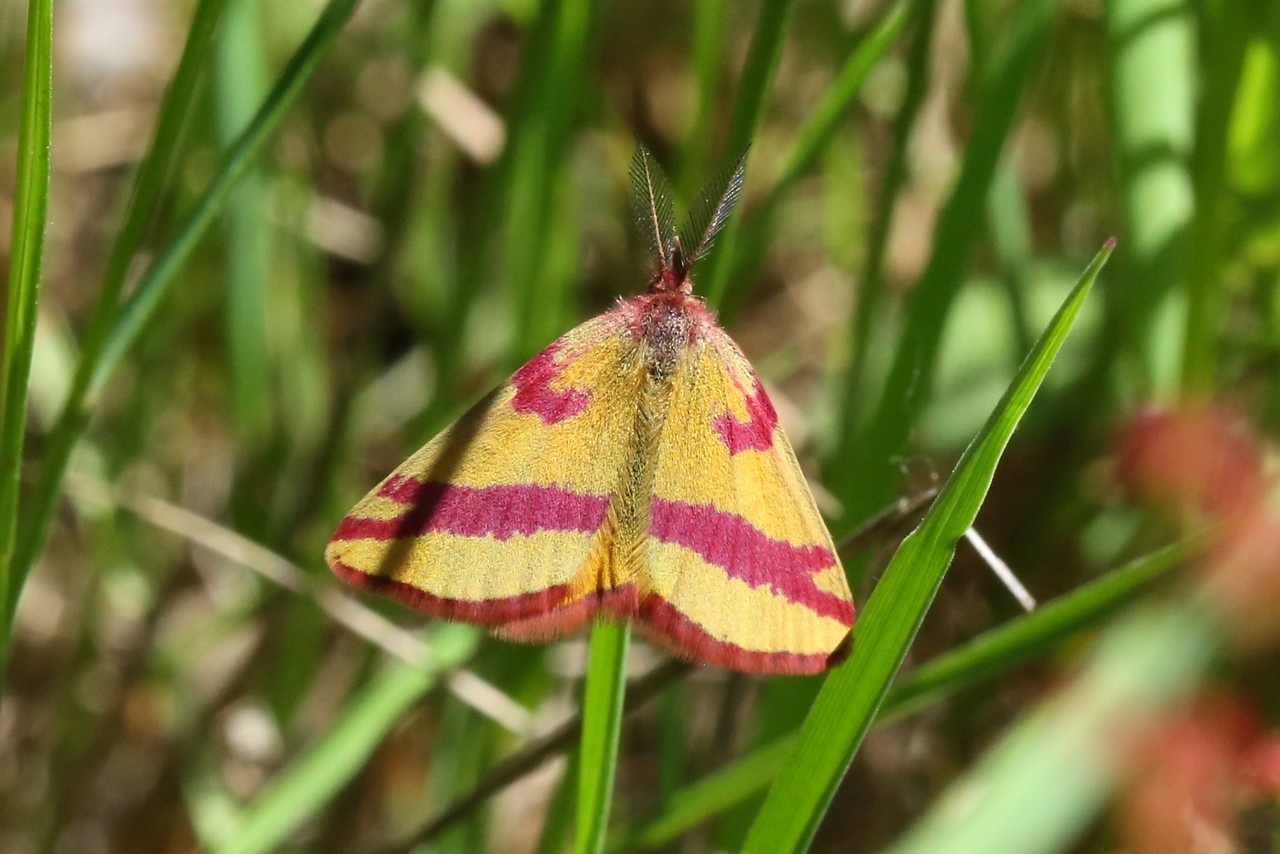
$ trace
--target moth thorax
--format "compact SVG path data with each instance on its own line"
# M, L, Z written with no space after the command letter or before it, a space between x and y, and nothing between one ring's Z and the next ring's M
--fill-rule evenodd
M671 375L690 341L692 320L682 304L676 300L658 299L650 302L647 308L646 336L649 353L649 370L655 378L665 378Z

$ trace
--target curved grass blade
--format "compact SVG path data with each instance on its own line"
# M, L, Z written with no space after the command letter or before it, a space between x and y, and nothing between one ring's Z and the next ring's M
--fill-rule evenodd
M894 721L956 693L982 683L1049 652L1135 601L1199 550L1202 540L1186 540L1167 546L1132 561L1101 578L1048 603L1041 608L980 635L959 648L930 660L904 677L890 690L875 720L876 726ZM798 742L798 732L792 732L682 789L671 797L671 809L628 833L613 849L655 848L670 843L692 827L728 809L768 786L790 759Z
M986 424L966 450L921 525L901 544L861 615L851 658L828 676L801 729L799 747L771 789L746 841L745 852L788 852L804 850L811 841L837 787L876 714L954 554L957 541L972 524L990 486L998 462L1014 430L1047 373L1097 275L1115 245L1111 240L1095 257L1022 366Z
M629 637L629 624L598 621L592 630L589 662L583 701L583 724L578 762L577 827L575 841L575 854L593 854L603 850L614 781L625 692L625 663Z
M0 605L20 589L25 577L14 559L18 531L19 493L25 432L30 371L32 362L47 216L49 187L52 81L52 0L32 0L28 3L21 122L19 135L5 332L0 370L0 597ZM0 681L11 628L12 613L0 611Z
M417 668L395 663L364 686L317 742L281 773L226 832L225 840L214 849L216 854L258 854L281 849L295 830L321 810L339 790L362 769L373 752L408 709L437 684L446 672L461 665L474 652L480 636L468 627L454 625L436 633L431 646L436 658L428 668Z

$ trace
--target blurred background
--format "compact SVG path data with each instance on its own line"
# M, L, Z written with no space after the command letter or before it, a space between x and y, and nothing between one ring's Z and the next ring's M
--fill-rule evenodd
M127 296L185 235L198 238L99 391L69 463L50 538L23 591L0 709L0 852L369 851L409 849L431 819L575 709L586 653L581 638L533 648L501 643L341 589L320 560L325 541L349 506L405 457L556 335L646 286L651 263L631 225L626 169L637 139L657 155L685 200L751 143L742 209L694 280L762 375L838 541L897 498L937 486L995 405L1018 365L1093 254L1114 234L1120 245L1005 458L976 527L1040 601L1050 601L1173 539L1188 519L1159 515L1116 483L1112 436L1146 405L1211 399L1231 408L1234 430L1256 433L1258 466L1272 465L1266 439L1280 424L1280 5L1272 2L1031 0L677 2L305 0L63 0L54 7L54 115L49 225L31 394L24 491L40 474L165 97L198 15L215 16L158 190L119 278ZM735 788L708 775L797 726L820 680L749 677L703 667L670 680L625 722L613 818L620 849L735 851L759 804L762 782ZM1031 663L1007 662L869 736L814 843L818 851L881 851L1004 730L1063 680L1103 620L1098 616ZM435 833L421 851L561 851L563 753ZM962 546L907 660L908 669L1019 616L1020 607L971 550ZM1226 848L1162 848L1140 803L1105 808L1071 843L1078 850L1280 850L1274 797L1206 820ZM1218 710L1192 727L1219 736L1240 719L1265 732L1280 718L1275 651L1265 641L1223 657L1209 675ZM8 256L23 59L24 3L0 3L0 255ZM279 120L200 231L191 224L263 102L280 105ZM897 542L891 533L847 561L861 605ZM636 677L663 663L664 654L637 643L628 666ZM282 101L272 89L293 62L314 63Z

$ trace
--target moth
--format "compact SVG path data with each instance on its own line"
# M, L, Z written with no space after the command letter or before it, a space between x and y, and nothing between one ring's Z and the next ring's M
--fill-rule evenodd
M383 593L437 617L481 624L503 639L537 643L563 636L598 618L631 619L649 637L685 659L749 672L803 674L823 671L844 656L856 613L842 564L769 398L750 363L693 290L692 270L706 255L740 197L746 157L708 186L680 233L675 232L669 184L654 158L639 146L630 170L636 216L657 264L648 289L561 336L389 475L343 518L324 555L336 574L358 587Z

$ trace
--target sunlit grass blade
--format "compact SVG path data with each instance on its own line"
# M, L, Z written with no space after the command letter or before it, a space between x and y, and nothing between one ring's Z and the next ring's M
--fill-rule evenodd
M214 850L219 854L252 854L279 850L297 828L319 812L332 797L363 768L369 757L407 710L438 683L443 673L462 664L473 653L479 636L465 627L455 626L436 633L431 646L436 658L429 668L416 668L394 663L363 687L325 732L322 738L277 776L225 833L225 839Z
M232 195L226 215L227 281L225 320L231 389L232 414L247 446L257 448L268 438L272 417L267 321L273 232L265 217L271 200L262 167L253 168ZM229 10L219 40L216 67L219 139L227 146L233 145L266 93L267 75L264 67L259 6L251 0L235 0Z
M26 575L18 569L15 552L18 531L19 497L29 386L43 261L49 190L52 81L52 0L31 0L28 5L21 115L7 293L6 318L0 374L0 598L0 605L19 591ZM2 682L13 613L0 610L0 682Z
M1117 0L1103 7L1111 50L1109 91L1113 98L1110 113L1122 197L1124 251L1119 259L1129 284L1106 295L1108 334L1101 340L1096 359L1103 370L1121 351L1137 357L1133 367L1143 372L1142 386L1164 400L1172 398L1178 388L1186 290L1186 234L1196 202L1187 163L1193 146L1194 104L1196 100L1195 11L1176 0Z
M763 4L739 83L726 150L728 157L736 157L747 150L759 126L769 101L794 7L794 0L775 0ZM718 308L725 299L732 259L735 254L740 216L730 217L719 239L719 243L701 269L701 291L709 304Z
M1215 35L1204 43L1206 69L1197 99L1193 172L1195 199L1188 250L1190 254L1187 275L1188 293L1184 347L1181 368L1181 384L1183 393L1196 396L1213 394L1218 349L1230 292L1221 282L1226 216L1224 203L1228 196L1228 144L1249 40L1254 31L1249 15L1240 14L1238 9L1208 3L1203 9L1205 24Z
M569 848L574 831L574 812L576 804L577 780L577 751L570 753L565 770L548 804L536 854L562 854Z
M751 852L787 852L803 850L809 844L837 787L880 706L952 558L957 541L973 523L989 488L998 462L1014 430L1047 373L1097 275L1114 246L1110 243L1095 257L1022 366L983 429L966 450L922 523L900 546L859 619L851 658L827 678L801 729L801 739L793 760L772 787L753 825L744 850Z
M176 281L181 270L238 183L298 95L323 56L355 9L359 0L330 0L313 28L289 62L252 121L224 157L218 171L190 214L179 226L174 237L147 270L117 316L110 316L93 348L86 346L81 356L72 390L47 444L38 482L31 495L30 510L23 513L23 530L13 559L14 581L8 592L7 619L12 619L23 581L47 540L62 480L70 455L86 425L97 395ZM179 117L161 117L162 127L167 120L178 121Z
M612 797L625 692L625 667L630 624L598 621L592 630L588 670L584 692L582 733L577 765L578 775L577 821L575 840L575 854L595 854L603 849Z
M1117 730L1188 694L1217 652L1221 641L1217 618L1202 605L1182 598L1137 610L1107 632L1081 675L1066 692L1033 712L1003 737L974 770L954 785L892 851L896 854L930 854L943 849L951 854L984 854L995 849L1037 854L1067 850L1104 804L1120 772L1115 761L1116 743L1127 733Z
M693 198L702 183L713 170L710 163L711 137L719 101L717 94L724 59L727 28L727 15L729 4L726 0L705 0L694 6L692 65L695 82L696 116L684 144L677 182L678 193L686 198Z
M829 466L831 487L845 504L847 518L860 519L886 500L898 475L897 460L913 424L931 394L941 334L983 228L981 213L1000 155L1011 130L1031 73L1042 58L1044 43L1057 8L1057 0L1036 0L1019 6L1003 43L996 51L976 93L973 134L967 146L959 174L937 222L929 261L910 295L902 329L884 390L865 430L853 430L845 423L842 441Z
M1128 563L1100 579L979 636L955 650L936 657L901 678L889 692L874 721L877 726L900 718L1005 673L1020 665L1048 653L1083 632L1099 627L1103 621L1151 589L1157 581L1168 576L1199 548L1200 542L1192 540L1172 544ZM798 741L798 733L788 734L673 794L669 810L628 833L616 848L651 848L671 843L682 833L767 787L791 758Z

